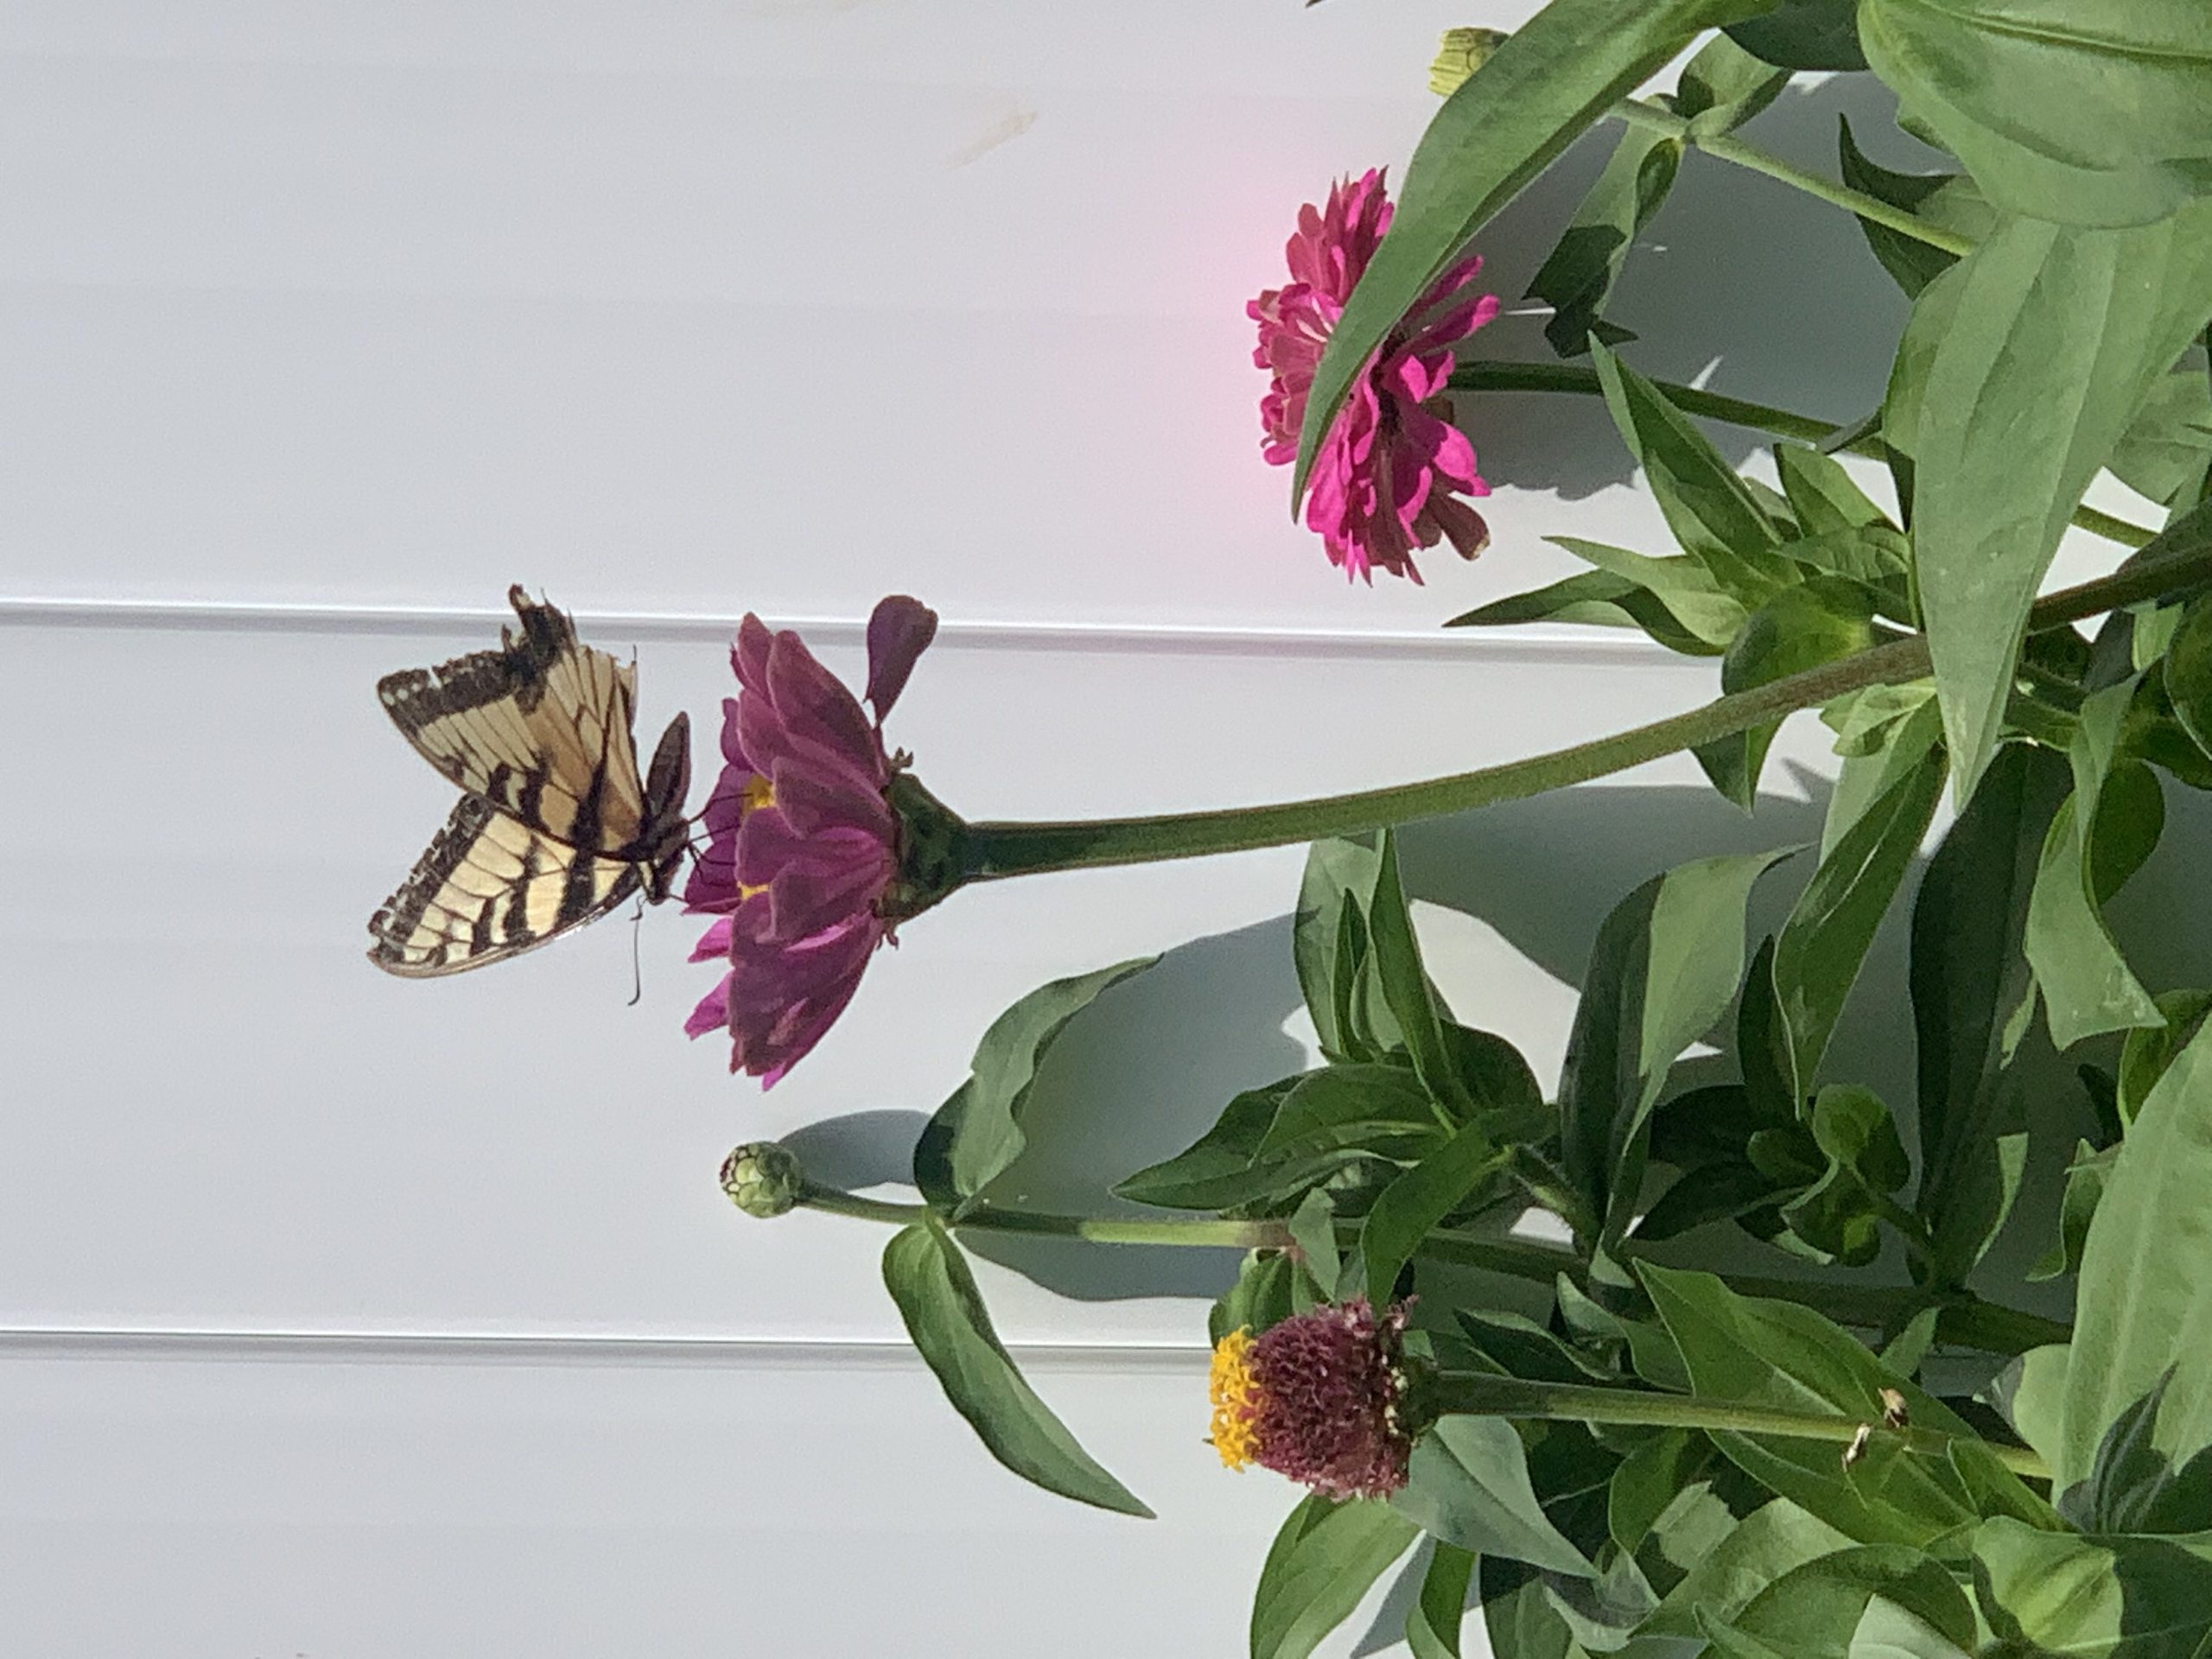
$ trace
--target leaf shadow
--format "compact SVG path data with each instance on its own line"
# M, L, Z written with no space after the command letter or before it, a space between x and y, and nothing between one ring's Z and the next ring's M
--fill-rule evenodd
M1653 378L1711 383L1715 390L1843 423L1878 404L1910 305L1869 254L1855 221L1846 213L1732 164L1694 155L1687 158L1668 200L1631 248L1605 315L1639 336L1621 349L1631 364ZM1634 469L1600 398L1538 393L1484 393L1459 400L1459 423L1475 442L1485 477L1576 500L1630 480ZM1895 165L1935 167L1937 159L1894 132L1895 99L1870 75L1796 82L1743 130L1745 138L1796 166L1833 178L1839 116L1847 117L1866 149ZM1608 156L1618 130L1611 126L1580 139L1537 186L1491 223L1478 242L1501 295L1522 295ZM1550 363L1557 359L1543 336L1547 308L1513 308L1476 337L1468 355ZM1733 464L1773 442L1758 432L1707 423L1707 431ZM1751 245L1744 227L1757 225L1759 239Z

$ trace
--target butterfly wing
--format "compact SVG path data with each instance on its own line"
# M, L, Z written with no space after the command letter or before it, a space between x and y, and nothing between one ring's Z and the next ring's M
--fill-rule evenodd
M455 972L520 954L604 913L636 892L658 903L670 892L687 842L683 810L690 770L688 717L677 714L657 747L649 779L640 780L634 745L635 671L577 641L570 619L555 608L530 601L518 587L509 591L522 631L503 630L501 647L385 677L378 686L381 702L409 741L465 793L405 882L371 918L371 960L395 975L424 976Z
M582 851L498 810L480 796L465 794L404 883L371 918L371 960L397 976L420 977L454 973L521 954L607 912L641 888L646 872L640 864Z
M378 682L378 698L404 736L450 781L522 822L582 850L620 855L635 849L645 828L646 805L632 740L635 670L577 640L570 618L550 606L534 603L517 586L509 591L522 631L503 630L501 646L454 659L434 669L402 671Z

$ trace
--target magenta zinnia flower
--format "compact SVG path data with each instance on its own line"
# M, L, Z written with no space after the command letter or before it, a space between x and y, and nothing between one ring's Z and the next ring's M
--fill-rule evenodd
M881 724L937 628L937 615L912 598L893 595L879 602L868 625L870 718L848 689L818 663L794 632L772 632L753 614L744 618L731 656L740 695L724 702L723 770L702 813L709 843L695 865L684 894L687 911L716 915L690 959L726 958L731 969L686 1020L690 1036L725 1028L733 1039L731 1066L773 1084L820 1039L852 998L870 956L893 932L880 906L900 871L901 826L885 794L898 765L882 742Z
M1382 345L1357 378L1317 453L1307 485L1306 524L1321 536L1332 563L1370 582L1374 567L1420 582L1411 555L1446 537L1463 557L1472 559L1488 542L1487 525L1459 496L1487 496L1472 445L1452 423L1446 391L1456 344L1497 315L1498 298L1473 291L1483 261L1471 256L1447 270ZM1356 181L1332 186L1325 207L1305 205L1286 251L1293 282L1249 302L1248 313L1259 325L1255 361L1273 377L1262 404L1265 459L1276 466L1294 461L1316 365L1345 303L1389 225L1392 213L1381 170L1370 169Z
M1400 1406L1405 1385L1401 1339L1408 1321L1405 1305L1395 1304L1378 1318L1365 1298L1324 1307L1274 1324L1255 1340L1243 1328L1227 1334L1216 1347L1211 1370L1212 1442L1226 1466L1258 1463L1334 1498L1384 1497L1406 1484L1411 1446Z

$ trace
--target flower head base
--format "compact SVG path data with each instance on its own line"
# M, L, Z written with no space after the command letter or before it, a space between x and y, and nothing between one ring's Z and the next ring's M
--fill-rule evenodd
M804 1173L798 1157L779 1142L767 1141L741 1144L733 1149L721 1168L721 1182L726 1194L741 1211L756 1218L774 1218L793 1209L804 1185Z
M818 1042L852 998L869 957L893 933L885 906L901 875L906 825L887 796L900 766L883 744L880 725L937 628L936 614L911 598L893 595L879 602L868 626L871 719L849 690L816 660L796 632L772 632L751 613L744 619L731 657L740 695L724 702L723 770L702 815L709 838L684 891L687 911L716 915L690 959L727 959L730 970L686 1021L690 1035L726 1029L733 1039L731 1066L772 1084Z
M1213 1444L1228 1467L1255 1462L1334 1498L1384 1497L1405 1485L1411 1446L1401 1406L1407 1382L1401 1342L1408 1315L1402 1303L1377 1316L1368 1301L1361 1299L1285 1319L1255 1338L1240 1328L1217 1344L1210 1381Z
M1308 483L1306 523L1322 537L1331 562L1370 583L1375 568L1420 582L1412 555L1447 537L1462 557L1472 559L1488 542L1487 525L1459 496L1487 496L1471 442L1452 424L1446 392L1456 344L1496 316L1499 300L1474 291L1483 261L1472 256L1446 270L1358 375L1315 456ZM1299 231L1286 245L1292 283L1259 294L1246 308L1259 327L1254 362L1271 373L1270 387L1262 403L1265 460L1278 466L1294 461L1316 367L1353 288L1369 264L1393 215L1380 170L1371 169L1357 181L1333 186L1325 207L1302 207Z

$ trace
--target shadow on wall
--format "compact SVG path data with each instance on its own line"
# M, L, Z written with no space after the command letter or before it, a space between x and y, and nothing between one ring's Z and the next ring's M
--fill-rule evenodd
M1621 348L1626 359L1653 378L1692 382L1711 369L1713 389L1838 423L1853 421L1879 402L1909 304L1875 262L1850 215L1738 167L1694 154L1686 157L1670 197L1632 249L1605 315L1640 336ZM1459 400L1459 423L1473 441L1486 477L1577 499L1629 480L1634 471L1600 399L1576 395L1489 393ZM1840 115L1877 159L1912 168L1914 146L1894 132L1895 99L1871 75L1796 85L1742 130L1747 140L1805 169L1834 177ZM1477 241L1510 313L1609 156L1621 129L1610 124L1577 143L1558 166L1491 223ZM1504 315L1470 342L1468 355L1551 362L1555 355L1541 334L1548 313L1536 306L1529 315ZM1728 460L1738 464L1773 442L1762 435L1701 422ZM1742 226L1762 226L1757 247L1746 245Z
M1300 1020L1288 915L1170 949L1154 969L1108 992L1072 1023L1049 1055L1027 1124L1032 1149L993 1196L1037 1210L1152 1214L1109 1197L1115 1180L1195 1141L1233 1095L1306 1067L1308 1050L1286 1032ZM1751 941L1777 931L1809 871L1826 802L1770 796L1747 817L1702 787L1587 786L1410 828L1402 835L1403 876L1410 896L1478 917L1538 970L1579 987L1598 926L1612 906L1643 880L1690 859L1802 843L1809 849L1763 880L1752 903ZM2202 900L2197 874L2212 858L2212 799L2174 788L2162 848L2111 908L2114 929L2150 988L2212 984L2212 937L2152 925ZM1822 1075L1866 1084L1894 1106L1909 1143L1914 1139L1915 1047L1908 982L1910 906L1898 904L1885 920L1838 1027ZM1061 1241L971 1236L976 1251L1073 1300L1217 1295L1234 1274L1234 1252L1128 1248L1108 1251ZM2036 1141L2021 1208L2046 1214L2076 1136L2092 1122L2075 1067L2113 1062L2117 1041L2107 1039L2063 1056L2050 1052L2038 1028L2028 1061ZM791 1142L820 1179L855 1188L906 1181L921 1113L874 1110L824 1121L798 1132ZM2056 1308L2064 1287L2026 1285L2022 1275L2050 1241L2012 1228L1976 1281L1986 1291L2024 1306ZM1719 1056L1684 1064L1677 1083L1735 1077L1732 1014L1710 1037ZM1744 1271L1789 1273L1795 1262L1730 1232L1744 1253ZM1448 987L1469 1024L1485 1024L1465 988ZM1887 1258L1866 1274L1895 1278L1899 1263Z

